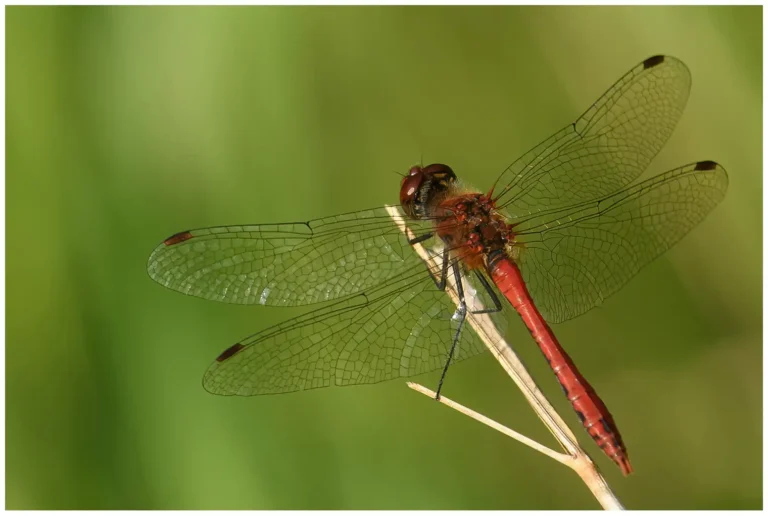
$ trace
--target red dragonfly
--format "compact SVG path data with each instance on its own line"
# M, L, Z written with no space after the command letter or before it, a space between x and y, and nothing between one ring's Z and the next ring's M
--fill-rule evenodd
M625 74L580 117L520 157L502 173L487 195L461 185L451 168L442 164L412 167L401 183L399 213L415 236L406 237L383 207L298 223L223 226L185 231L169 237L152 252L147 266L150 277L162 285L185 294L228 303L293 306L327 302L323 307L245 338L222 352L205 373L202 385L214 394L247 396L290 392L322 387L373 383L443 369L438 395L449 364L474 356L487 349L471 328L463 328L467 313L487 312L503 328L510 304L518 313L548 361L587 432L627 476L632 470L627 451L612 415L557 340L548 323L564 322L593 308L698 224L724 197L729 182L725 169L713 161L698 161L633 184L669 138L687 102L691 81L688 68L676 58L658 55L647 59ZM442 260L441 273L433 275L411 247L418 242ZM450 274L454 277L458 308L444 292Z

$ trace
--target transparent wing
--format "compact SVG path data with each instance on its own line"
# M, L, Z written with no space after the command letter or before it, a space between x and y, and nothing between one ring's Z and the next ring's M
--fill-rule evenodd
M193 296L229 303L292 306L311 304L339 298L362 291L397 275L421 262L384 207L324 218L303 223L225 226L185 231L172 236L156 247L149 258L147 267L150 277L165 287ZM431 229L431 221L408 221L408 225L418 235Z
M496 182L497 206L505 209L513 218L560 206L598 198L613 192L630 183L643 172L668 139L680 118L688 98L691 82L689 70L680 60L667 56L654 56L635 67L620 79L577 120L526 153L505 170Z
M561 322L582 314L616 291L643 267L678 241L704 218L724 197L728 184L726 170L715 162L703 161L674 169L604 198L561 209L553 209L522 221L515 226L517 241L522 246L518 260L526 284L537 306L548 321Z
M362 294L355 295L258 333L232 346L222 353L206 372L203 381L204 388L213 394L245 396L284 393L323 387L367 384L429 372L444 367L457 328L456 307L445 292L437 290L423 263L399 277ZM478 354L487 349L468 324L464 324L453 360L460 361ZM469 309L493 305L484 290L471 277L464 283L468 296L478 296L468 301ZM506 327L507 307L504 312L490 314L502 333Z

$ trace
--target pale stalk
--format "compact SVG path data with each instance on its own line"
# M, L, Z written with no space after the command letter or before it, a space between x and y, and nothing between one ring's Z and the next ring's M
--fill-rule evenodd
M535 412L566 452L566 454L558 453L471 410L441 396L441 402L501 432L573 469L582 479L604 509L624 509L588 455L579 445L574 435L540 390L515 352L498 331L488 314L474 314L467 312L467 321L521 391ZM441 258L431 255L418 243L412 246L437 278L441 272ZM409 239L413 239L414 235L407 226L406 221L396 207L387 206L387 210L393 220ZM447 274L446 293L458 307L459 302L453 274ZM434 392L416 384L408 384L413 388L427 395L434 397Z

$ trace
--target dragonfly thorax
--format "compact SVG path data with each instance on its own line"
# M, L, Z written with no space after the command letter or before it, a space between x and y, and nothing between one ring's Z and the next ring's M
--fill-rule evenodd
M437 225L437 233L447 246L467 264L469 268L478 268L484 266L486 256L497 251L504 251L513 238L510 227L501 215L496 211L493 200L484 194L473 193L447 198L441 203L437 211L445 215L441 217Z

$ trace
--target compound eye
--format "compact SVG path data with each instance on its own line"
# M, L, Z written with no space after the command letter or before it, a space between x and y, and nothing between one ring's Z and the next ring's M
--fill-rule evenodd
M415 166L409 170L409 175L404 177L401 183L400 198L401 205L406 213L409 217L416 218L416 211L415 206L418 200L419 191L424 180L424 176L421 167Z
M444 186L456 180L456 176L452 169L448 166L440 163L435 163L423 168L422 172L425 176L438 181L443 182Z

